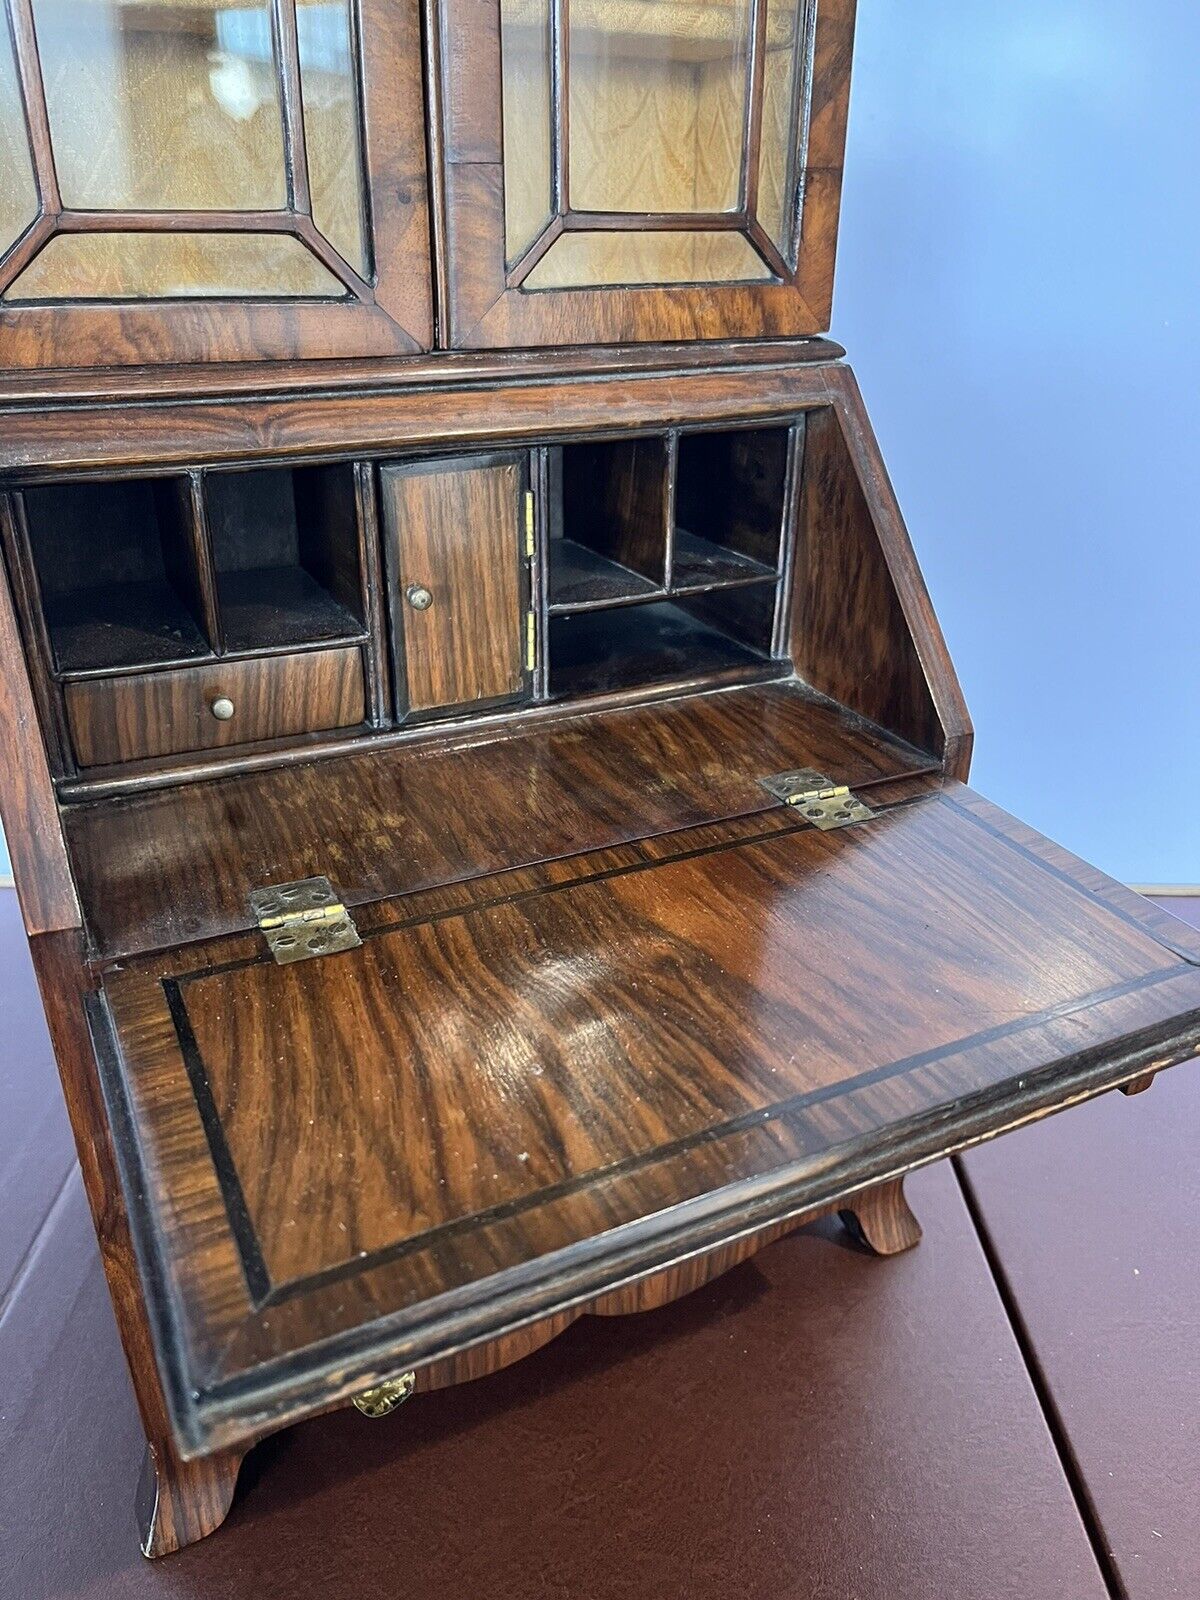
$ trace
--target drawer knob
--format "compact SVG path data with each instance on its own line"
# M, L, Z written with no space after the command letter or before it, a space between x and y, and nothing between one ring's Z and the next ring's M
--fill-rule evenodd
M424 611L430 608L433 602L433 595L428 588L418 584L412 584L406 588L406 598L410 606L419 611Z
M210 709L213 716L220 721L227 721L233 718L235 710L234 703L227 697L221 696L216 698L211 702Z

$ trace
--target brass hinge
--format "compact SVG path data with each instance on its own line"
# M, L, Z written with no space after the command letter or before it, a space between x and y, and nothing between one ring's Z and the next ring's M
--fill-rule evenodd
M527 559L532 560L535 553L535 515L534 496L533 492L526 490L524 497L524 504L525 520L524 524L525 540L525 555Z
M527 613L526 620L526 637L525 664L528 671L532 672L536 665L536 621L534 612L532 610Z
M849 790L848 786L835 784L826 776L812 769L799 769L759 780L761 786L785 804L795 809L822 831L828 831L872 818L876 813Z
M253 890L249 897L249 904L277 964L288 964L355 948L362 943L351 917L327 878L319 877Z

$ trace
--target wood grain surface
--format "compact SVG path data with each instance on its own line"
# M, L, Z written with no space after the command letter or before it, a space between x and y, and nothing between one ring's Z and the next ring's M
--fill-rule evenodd
M150 457L162 465L238 461L257 452L285 458L321 452L348 455L361 451L393 455L412 448L458 449L509 444L591 432L619 433L678 422L733 421L780 417L832 398L836 367L781 358L775 363L747 362L696 370L684 346L678 368L660 355L658 370L603 362L598 374L572 369L540 354L511 358L505 378L493 373L480 379L448 358L445 378L422 368L411 383L366 381L302 395L290 392L161 400L133 396L103 403L28 403L0 410L0 466L10 470L54 467L140 465Z
M557 1337L582 1316L623 1317L658 1310L698 1290L798 1228L810 1225L836 1211L853 1237L870 1253L884 1256L898 1254L917 1245L922 1231L905 1197L903 1179L864 1190L840 1203L812 1209L690 1258L665 1271L634 1279L628 1284L504 1337L423 1366L415 1375L415 1393L425 1393L494 1373L528 1356Z
M465 348L757 337L820 332L829 324L855 14L854 0L824 0L817 13L803 189L803 229L795 270L780 259L758 217L745 208L757 195L749 184L741 212L728 211L719 221L739 228L731 239L754 239L771 259L775 281L664 284L660 272L639 284L639 255L630 245L639 215L607 208L619 230L595 242L563 229L588 227L587 216L572 212L564 161L576 141L570 120L579 112L578 95L569 93L557 108L560 194L541 243L522 256L527 268L541 254L542 269L551 271L557 246L589 250L613 288L545 288L525 293L507 269L505 160L523 157L503 150L501 35L498 0L444 0L438 9L445 203L451 346ZM713 186L714 156L742 127L721 128L721 119L738 121L728 93L709 98L707 124L690 75L673 76L662 58L650 67L654 81L622 88L620 71L602 72L591 106L593 134L607 120L603 154L610 166L600 198L628 192L632 180L670 211L680 206L680 176L671 170L682 161L695 173L685 208L669 220L678 229L717 206ZM716 266L716 277L729 275L721 263L697 261L697 277ZM682 25L673 47L686 51L693 45ZM717 256L724 241L710 239L705 249ZM585 157L579 169L585 186L591 169ZM510 195L521 189L520 176L507 182ZM697 134L705 157L693 159ZM749 122L761 132L761 95L758 115ZM650 191L640 176L651 170Z
M175 1438L164 1391L153 1320L140 1275L145 1260L135 1245L117 1151L121 1135L114 1131L99 1079L86 1020L86 1008L96 988L87 968L83 937L78 930L40 934L29 942L38 986L55 1055L85 1192L100 1246L105 1278L117 1321L142 1426L142 1449L148 1446L162 1463L176 1462ZM188 1512L181 1511L180 1526Z
M902 1181L893 1181L875 1187L839 1208L839 1216L857 1239L875 1254L885 1256L899 1254L915 1247L922 1239L922 1229L906 1200Z
M660 588L664 582L668 531L668 446L665 437L613 442L581 443L564 450L562 468L562 516L564 536L642 576Z
M237 360L388 356L422 349L380 306L346 298L317 303L310 300L282 306L266 301L186 301L164 307L163 303L27 306L0 309L0 346L9 365L30 367L103 366L118 362L219 362L224 355Z
M256 164L249 147L267 131L281 197L239 195L234 231L307 250L348 294L330 302L0 307L0 355L11 369L99 363L109 375L3 380L0 468L17 486L46 468L139 472L196 517L165 570L215 653L322 649L63 685L9 524L16 613L0 583L0 724L17 774L0 783L42 993L147 1443L139 1502L144 1547L165 1554L220 1524L245 1448L415 1366L423 1390L496 1371L589 1314L660 1311L816 1214L851 1214L857 1235L883 1254L908 1249L921 1233L902 1196L911 1169L1112 1088L1139 1089L1200 1050L1200 940L953 783L967 774L971 726L852 375L785 339L826 326L831 301L855 0L693 7L554 3L548 29L556 70L504 106L499 0L364 0L349 23L369 205L331 189L294 5L275 6L280 63L272 136L262 120L235 130L248 170L223 176L211 149L183 177L240 181ZM547 447L567 444L591 467L574 537L657 581L716 573L766 585L682 602L750 660L791 672L782 647L787 583L797 678L579 714L533 707L454 732L383 728L393 712L488 708L530 688L518 500L530 459L545 486ZM136 236L189 255L191 273L237 246L205 212L116 209L84 215L63 202L30 0L13 0L13 33L42 214L9 254L1 276L26 275L83 246L106 271L133 223ZM207 559L204 471L214 465L304 466L314 521L292 563L337 598L354 630L232 575L262 527L239 530L239 557ZM324 873L358 920L363 943L329 960L275 967L249 918L254 887ZM730 1417L751 1423L738 1483L791 1480L802 1430L764 1448L763 1373L798 1413L796 1345L777 1331ZM700 1417L681 1460L661 1461L654 1393L632 1413L650 1441L642 1498L686 1478L690 1501L704 1498L703 1444L724 1430L720 1402L677 1382L664 1408ZM875 815L826 835L778 806L759 781L789 767L812 766L863 791ZM197 14L139 27L126 42L131 90L195 76ZM473 1495L468 1464L445 1498L477 1550L521 1475L493 1458ZM816 26L804 114L768 58L781 18ZM1094 1562L1064 1558L1048 1522L1034 1583L1093 1599ZM463 464L383 469L389 593L376 543L378 463L422 450L494 452ZM661 1593L712 1563L703 1524L654 1582L656 1549L633 1581ZM687 430L758 423L770 445L756 465ZM46 1363L40 1414L53 1418L54 1390L90 1396L86 1363ZM946 1295L905 1302L953 1367ZM757 516L702 525L781 461ZM114 206L178 205L170 163L151 169L152 192L110 196ZM56 1525L20 1555L21 1591L73 1519L51 1502ZM544 172L521 146L519 112L556 126ZM699 283L758 253L771 281ZM608 1548L568 1592L598 1595L613 1565ZM852 1436L868 1387L843 1389L839 1439ZM1014 1484L1047 1442L1037 1426L1002 1481ZM711 368L686 342L745 338ZM553 1565L530 1559L514 1592L550 1587ZM523 175L529 215L514 244L510 199ZM888 1592L929 1588L919 1555ZM791 1563L746 1593L796 1587ZM496 357L424 356L435 340ZM794 560L775 531L800 511ZM410 584L431 590L429 610L405 608ZM396 647L385 661L383 611L390 600ZM331 226L353 264L337 259L317 225ZM231 721L211 716L218 696L234 703Z
M897 591L869 498L850 454L841 414L829 409L810 413L807 419L794 569L790 645L797 672L811 685L860 713L893 728L920 747L943 752L947 737L931 692L921 648Z
M82 916L69 865L32 686L4 567L0 560L0 740L5 753L0 763L0 812L26 926L31 934L79 927Z
M798 532L794 601L796 609L793 644L812 664L815 686L871 716L873 706L884 723L922 747L940 750L948 775L965 782L970 766L974 732L958 681L853 371L843 366L831 375L837 427L827 413L814 415L812 479L802 510L802 531ZM853 595L855 604L846 607L843 594ZM837 622L838 609L851 628ZM822 492L829 498L818 512Z
M408 709L416 712L513 698L525 685L521 496L525 474L519 458L485 459L406 466L385 465L380 472L384 526L389 545L392 615L397 641L398 676L402 676ZM409 588L426 588L432 598L427 610L408 604Z
M174 670L68 683L65 690L67 716L78 762L84 767L357 725L365 717L362 652L349 647L246 660L227 660ZM213 702L228 697L235 710L228 720L219 720L212 712Z
M135 1498L135 1510L142 1553L151 1559L170 1554L214 1531L224 1521L232 1502L243 1455L243 1451L221 1452L183 1464L148 1446Z
M517 363L518 370L533 362L542 376L613 372L713 370L742 365L802 364L837 361L846 355L845 348L826 337L803 337L798 339L624 346L585 346L541 350ZM234 362L201 367L133 366L122 370L121 396L183 400L217 396L228 398L247 393L260 397L310 391L314 369L303 361L280 361L269 364ZM515 366L510 352L437 352L401 357L324 361L320 370L322 391L380 388L417 383L434 385L473 380L500 384L512 378ZM0 407L38 406L111 397L111 374L80 369L0 372Z
M247 927L246 896L250 888L324 873L352 906L465 878L776 806L758 778L808 764L854 786L930 767L933 762L793 685L770 684L575 718L545 726L530 721L435 747L397 747L364 752L68 809L66 830L93 944L107 957Z
M1200 1039L1200 940L1166 946L1135 900L966 792L953 789L883 810L872 823L827 835L798 825L757 838L748 819L738 839L619 869L580 857L559 884L489 898L372 927L361 950L301 967L274 967L253 936L127 964L104 981L120 1051L105 1068L110 1093L129 1097L166 1274L185 1316L186 1346L163 1354L184 1366L170 1392L200 1395L175 1416L184 1444L226 1447L297 1409L330 1402L379 1371L443 1357L631 1276L797 1212L1192 1053Z
M138 101L136 131L120 161L105 161L83 176L95 210L70 209L60 193L38 72L38 47L29 7L18 4L15 15L35 111L29 129L41 179L42 214L6 262L3 283L32 259L36 267L82 241L88 249L92 276L72 302L70 285L50 304L4 305L0 312L0 360L8 368L385 356L421 351L433 342L419 7L417 0L364 0L361 21L363 75L358 95L366 124L363 161L377 273L362 255L347 265L317 225L344 232L324 201L354 187L355 173L331 191L321 181L311 193L306 153L321 157L327 95L301 102L295 24L280 37L292 41L292 75L284 69L282 90L290 194L271 201L282 209L257 212L230 197L271 151L260 147L269 111L244 123L233 151L227 137L237 119L218 118L227 146L207 148L213 119L206 119L208 51L192 48L174 20L157 34L153 24L126 36L118 70L121 91ZM221 237L232 250L247 230L287 248L274 262L281 292L275 300L255 302L251 296L183 300L123 298L111 274L118 258L127 267L131 246L115 258L107 240L114 233L167 244L182 257L183 276L221 284ZM90 165L107 146L93 135L97 101L104 99L105 72L87 72L87 29L79 29L67 63L42 63L62 101L55 142ZM313 302L310 269L289 282L288 263L310 261L336 299ZM143 179L138 193L103 195L97 187L138 172ZM282 185L284 158L277 130L273 147ZM192 195L190 210L180 202L179 183ZM215 232L223 204L233 206Z

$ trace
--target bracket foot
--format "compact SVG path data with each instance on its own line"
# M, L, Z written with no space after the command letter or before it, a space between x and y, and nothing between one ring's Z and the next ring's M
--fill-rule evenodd
M851 1201L839 1210L839 1217L852 1236L867 1249L880 1256L895 1255L913 1247L921 1241L922 1229L904 1197L902 1178L869 1189L852 1197Z
M135 1504L142 1552L150 1559L170 1554L216 1530L224 1520L231 1506L243 1452L225 1452L185 1463L179 1459L172 1447L150 1443L145 1454Z

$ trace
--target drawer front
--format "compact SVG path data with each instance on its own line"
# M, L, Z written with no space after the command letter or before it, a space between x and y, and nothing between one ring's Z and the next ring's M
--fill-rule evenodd
M69 683L65 690L67 715L77 760L84 767L219 748L250 742L356 725L365 718L362 654L356 646L260 659L210 663L183 669Z

